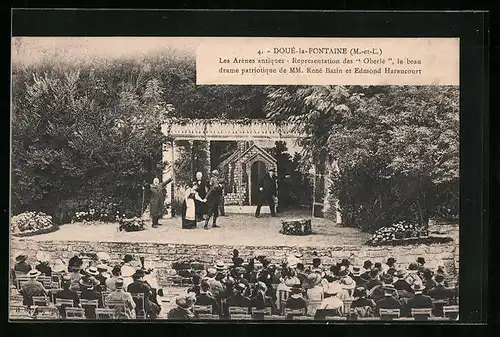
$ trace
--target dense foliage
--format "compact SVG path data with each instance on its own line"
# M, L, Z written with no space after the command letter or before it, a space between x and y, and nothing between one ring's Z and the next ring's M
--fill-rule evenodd
M459 141L459 126L458 87L412 86L351 87L337 86L315 86L311 87L285 87L269 88L268 116L276 121L290 121L296 123L298 130L312 136L302 140L305 154L313 157L316 162L338 162L339 171L330 171L326 173L331 181L331 197L339 199L344 224L372 231L388 224L406 220L426 226L430 216L458 217Z
M49 229L53 227L52 217L42 212L25 212L12 217L11 223L11 233L15 235L19 234L23 234L33 232L37 232Z
M160 129L161 122L167 117L224 117L231 118L235 116L260 117L262 113L263 88L239 86L196 86L194 58L166 52L161 54L149 55L140 58L96 59L91 62L67 62L62 58L52 58L29 64L13 63L12 74L13 97L12 114L12 210L14 214L32 210L40 210L52 215L58 224L75 219L76 213L96 210L94 216L102 215L102 220L114 217L117 211L129 217L140 214L142 201L142 185L161 175L163 168L161 145L165 140Z

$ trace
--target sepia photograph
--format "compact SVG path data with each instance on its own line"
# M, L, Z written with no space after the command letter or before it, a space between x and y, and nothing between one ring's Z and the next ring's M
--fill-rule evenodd
M252 49L252 56L239 46L230 50L231 41L208 37L12 37L11 110L9 317L12 322L28 320L94 320L253 321L459 321L460 131L460 85L413 77L448 71L438 63L428 65L438 57L393 56L405 43L372 49L362 38L358 49L337 41L308 48L266 40L284 48L259 47L251 38L234 38L234 43ZM447 64L458 74L458 54L449 53ZM429 42L414 39L419 46Z

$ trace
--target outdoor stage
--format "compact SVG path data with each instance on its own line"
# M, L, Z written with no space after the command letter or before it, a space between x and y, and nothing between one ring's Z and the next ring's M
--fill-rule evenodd
M203 223L198 223L198 228L189 230L181 228L181 218L174 218L160 219L160 228L151 228L149 221L147 230L136 232L117 232L118 224L113 223L105 224L86 224L76 223L63 225L56 232L34 236L28 239L38 241L61 241L65 240L99 242L140 242L200 245L268 246L307 247L327 247L343 245L362 245L369 239L370 235L355 229L342 227L331 221L320 218L312 218L308 211L296 211L283 214L273 218L263 213L259 219L250 214L230 214L225 217L219 217L217 222L220 228L203 229ZM313 234L304 236L293 236L280 234L281 220L301 218L311 219L312 223Z

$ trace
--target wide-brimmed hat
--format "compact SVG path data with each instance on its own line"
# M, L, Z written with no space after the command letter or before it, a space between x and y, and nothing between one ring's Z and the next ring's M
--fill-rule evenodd
M237 283L234 287L237 291L241 291L240 292L245 290L246 289L246 285L243 283Z
M196 302L196 297L190 296L191 295L188 295L184 296L177 297L175 301L176 305L184 309L190 309Z
M126 254L123 259L124 262L127 263L131 261L133 261L134 258L133 257L131 254Z
M226 267L224 263L225 262L219 261L218 261L215 266L216 270L218 271L222 271L226 269Z
M290 291L293 294L297 294L302 293L303 290L301 284L299 283L297 284L295 284L291 286Z
M352 268L352 275L356 277L360 276L361 274L361 268L356 266Z
M396 276L396 277L401 278L405 278L407 275L407 271L403 269L399 269L398 271L397 269Z
M101 264L97 265L97 267L98 271L103 272L107 271L109 270L109 266L105 264Z
M311 272L313 273L308 274L307 277L307 282L308 284L313 286L319 284L321 280L321 276L317 273Z
M415 294L422 293L424 288L422 284L419 282L415 282L411 287L413 290Z
M341 292L342 290L342 289L341 285L337 282L331 282L333 283L328 283L328 284L324 289L324 293L328 295L335 295Z
M348 277L343 277L341 281L341 287L344 289L349 289L347 290L354 289L356 286L356 284L352 278Z
M27 255L23 253L19 254L15 257L16 262L21 263L19 262L23 262L27 259Z
M43 251L39 251L36 253L36 257L37 261L42 262L49 262L53 259L52 258L49 253Z
M289 277L284 280L285 287L286 286L291 287L295 284L300 283L300 280L296 277Z
M100 283L95 277L91 276L87 277L84 277L80 279L79 284L84 287L88 288L92 288L100 284Z
M40 274L41 276L41 272L35 269L33 269L31 270L25 275L31 278L35 278L39 276Z
M418 269L419 268L417 263L413 262L408 266L408 270L413 271L417 271Z
M124 285L124 281L123 278L120 277L116 279L115 283L115 287L118 289L122 289Z
M136 272L135 268L134 268L130 266L125 265L121 267L121 271L122 277L132 277L133 274L134 276L135 270Z
M102 261L110 261L111 259L110 255L108 253L104 252L99 252L97 253L96 254L97 258Z
M97 267L90 267L86 269L85 270L85 271L88 275L95 276L99 275L99 271L98 271Z
M242 275L240 274L244 274L246 273L246 269L243 267L236 267L234 270L235 274Z

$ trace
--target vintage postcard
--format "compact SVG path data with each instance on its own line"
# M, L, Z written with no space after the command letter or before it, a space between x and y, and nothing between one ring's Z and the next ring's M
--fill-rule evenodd
M459 304L459 38L312 38L252 37L32 37L12 37L11 165L10 320L91 320L303 320L318 321L383 320L457 320Z

